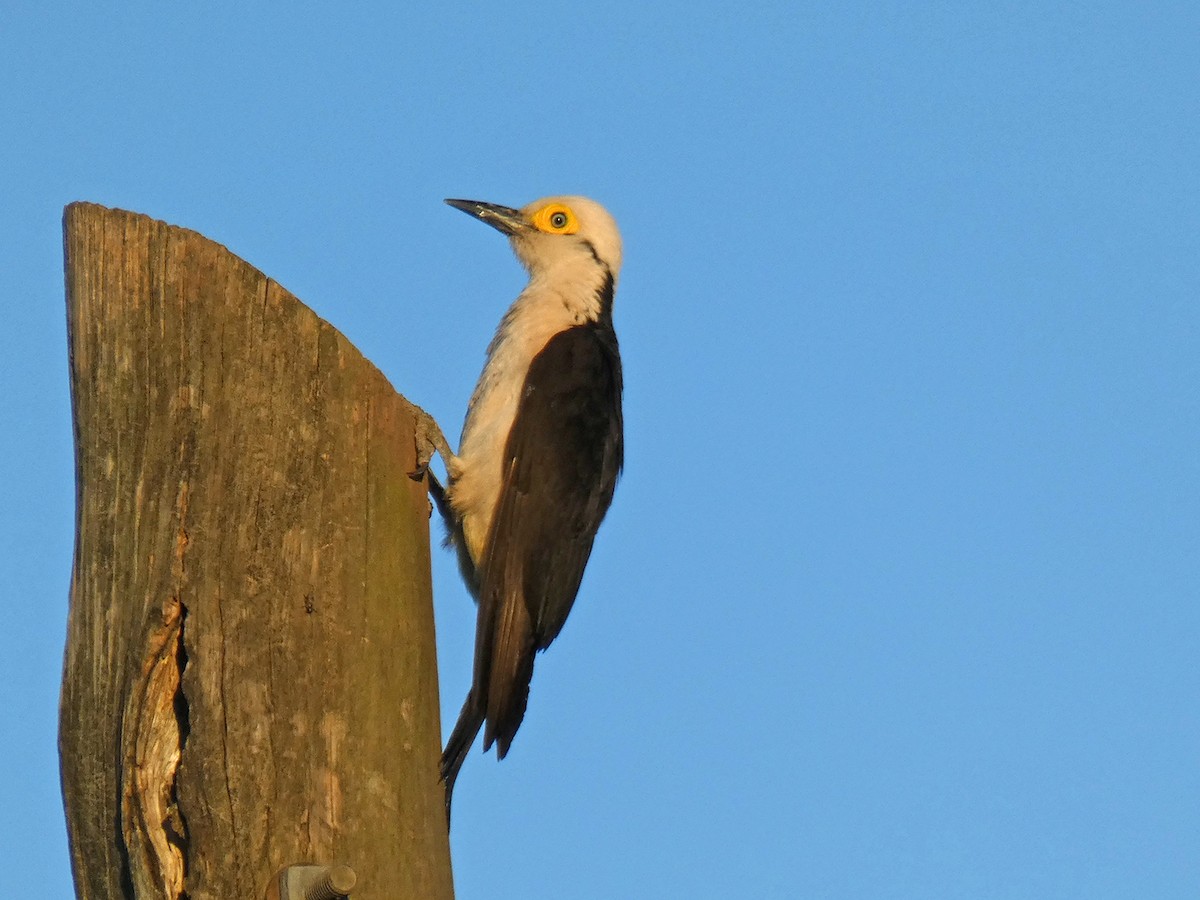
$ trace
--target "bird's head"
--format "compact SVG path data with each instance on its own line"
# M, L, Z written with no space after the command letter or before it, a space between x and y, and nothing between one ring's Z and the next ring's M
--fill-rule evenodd
M516 209L478 201L447 199L446 203L490 225L508 236L515 252L524 267L533 275L564 263L578 262L603 265L616 278L621 264L621 238L614 219L601 205L587 198L578 196L560 196L540 199L520 209Z

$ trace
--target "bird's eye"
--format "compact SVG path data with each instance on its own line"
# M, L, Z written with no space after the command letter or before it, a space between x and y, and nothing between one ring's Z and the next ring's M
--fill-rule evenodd
M559 202L553 202L543 206L531 216L532 222L537 229L545 233L560 235L576 233L579 229L579 222L569 207Z

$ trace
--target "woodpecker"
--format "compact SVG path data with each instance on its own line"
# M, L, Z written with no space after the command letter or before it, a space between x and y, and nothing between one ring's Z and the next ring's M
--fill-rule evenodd
M485 752L495 743L499 760L505 757L525 712L535 653L546 649L561 630L576 597L596 533L610 505L623 462L622 369L612 319L613 298L621 262L621 241L615 221L603 207L588 198L568 196L541 199L518 210L484 202L450 199L445 202L506 234L530 281L504 315L487 350L486 362L470 401L457 455L453 455L439 430L432 440L446 462L448 482L444 490L434 477L429 489L447 524L463 576L478 605L472 686L440 760L448 819L455 778L482 725Z

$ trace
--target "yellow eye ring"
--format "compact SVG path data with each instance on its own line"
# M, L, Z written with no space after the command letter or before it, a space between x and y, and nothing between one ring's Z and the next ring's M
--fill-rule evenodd
M533 224L542 232L556 234L575 234L579 228L578 220L569 208L561 204L549 204L536 212L532 218Z

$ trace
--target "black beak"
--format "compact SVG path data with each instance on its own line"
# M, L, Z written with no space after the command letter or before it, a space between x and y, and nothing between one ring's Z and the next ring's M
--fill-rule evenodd
M503 206L484 202L458 199L445 199L447 204L474 217L507 235L511 235L528 227L528 223L518 210Z

